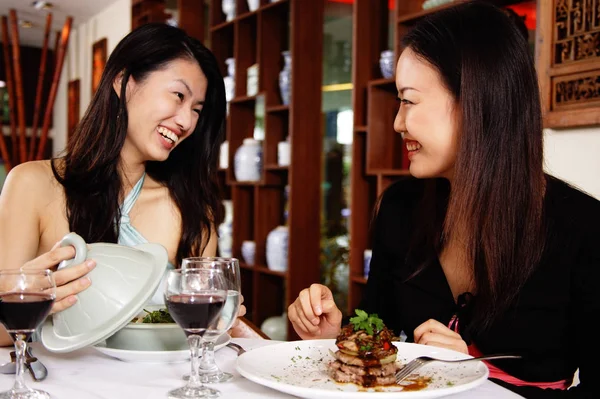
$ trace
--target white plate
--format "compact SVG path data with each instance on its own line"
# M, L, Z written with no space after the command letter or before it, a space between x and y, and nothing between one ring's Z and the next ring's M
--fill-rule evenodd
M188 360L190 356L190 349L169 351L148 351L130 350L110 348L105 346L105 341L92 347L104 354L126 362L159 363L168 363L183 362ZM232 338L227 334L222 334L217 340L215 344L215 351L220 349L229 343Z
M339 398L348 399L357 398L362 399L373 398L377 399L388 398L433 398L453 394L471 389L485 382L489 373L487 366L482 361L457 364L449 364L438 362L429 363L415 373L423 377L431 377L431 381L427 387L419 391L402 391L401 387L362 388L354 384L339 384L329 378L326 369L327 364L333 359L328 350L336 351L335 340L317 340L295 341L265 346L246 352L237 358L236 369L243 376L252 381L265 386L303 398ZM398 363L403 364L419 356L428 356L444 359L454 359L469 358L470 356L450 350L409 343L394 342L398 349Z

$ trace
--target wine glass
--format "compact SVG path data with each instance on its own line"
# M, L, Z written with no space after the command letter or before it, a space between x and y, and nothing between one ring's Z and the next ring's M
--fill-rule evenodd
M169 391L169 398L178 399L187 399L207 397L216 397L220 395L220 391L209 388L203 385L199 378L198 370L199 366L200 347L202 338L206 331L215 327L227 298L227 287L225 278L220 270L206 269L176 269L168 272L164 295L167 308L174 321L184 330L187 336L191 354L191 373L186 386Z
M1 270L0 275L0 321L5 327L14 342L16 355L16 375L15 382L11 390L0 393L0 399L46 399L51 397L47 392L32 389L26 386L23 377L25 366L26 343L38 326L43 322L50 312L56 296L56 285L51 270Z
M202 269L219 270L222 272L227 284L227 299L218 321L213 328L207 329L203 337L202 354L199 373L201 382L206 383L215 383L228 381L234 376L230 373L224 372L217 366L214 356L214 346L219 337L225 333L230 329L237 318L241 304L240 302L241 280L240 275L239 260L235 258L213 257L194 257L182 259L181 269ZM190 377L184 376L184 380Z

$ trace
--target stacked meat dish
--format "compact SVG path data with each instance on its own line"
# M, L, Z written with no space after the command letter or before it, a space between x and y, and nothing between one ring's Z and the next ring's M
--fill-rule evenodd
M366 387L384 386L395 384L395 374L401 367L396 363L397 347L393 345L394 334L384 326L380 331L373 331L372 335L368 334L366 330L355 330L354 325L350 324L344 327L336 340L337 351L332 353L336 360L332 361L328 367L330 377L340 383L354 383Z

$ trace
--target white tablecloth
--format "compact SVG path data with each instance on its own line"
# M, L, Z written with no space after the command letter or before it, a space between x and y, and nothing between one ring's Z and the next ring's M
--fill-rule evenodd
M49 371L48 378L41 382L33 382L27 373L26 381L33 388L42 389L50 393L54 399L135 399L139 398L156 399L164 399L169 390L183 385L182 375L189 372L189 363L157 364L126 363L104 355L91 348L87 348L67 354L54 354L47 351L38 343L34 343L32 347L34 353L47 367ZM240 376L235 370L236 351L226 347L216 353L217 364L225 371L232 372L235 376L230 382L210 385L222 392L221 398L227 399L292 398L294 397L254 383ZM519 396L487 380L486 382L473 390L447 397L452 399L465 398L519 398ZM261 346L277 343L277 341L241 338L232 340L248 350ZM0 392L11 388L15 375L0 375ZM0 363L7 362L11 348L0 348Z

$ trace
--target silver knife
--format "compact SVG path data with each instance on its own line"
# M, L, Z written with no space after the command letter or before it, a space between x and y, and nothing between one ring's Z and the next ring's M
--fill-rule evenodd
M44 380L47 376L47 368L43 364L43 363L33 356L30 348L28 345L26 352L26 357L25 366L34 380L36 381L40 381ZM16 372L15 352L11 352L11 362L4 364L0 367L0 373L5 374L15 374Z
M31 348L30 346L27 346L26 351L27 352L26 359L27 357L26 365L32 377L36 381L41 381L46 378L48 373L47 369L43 363L32 355Z

